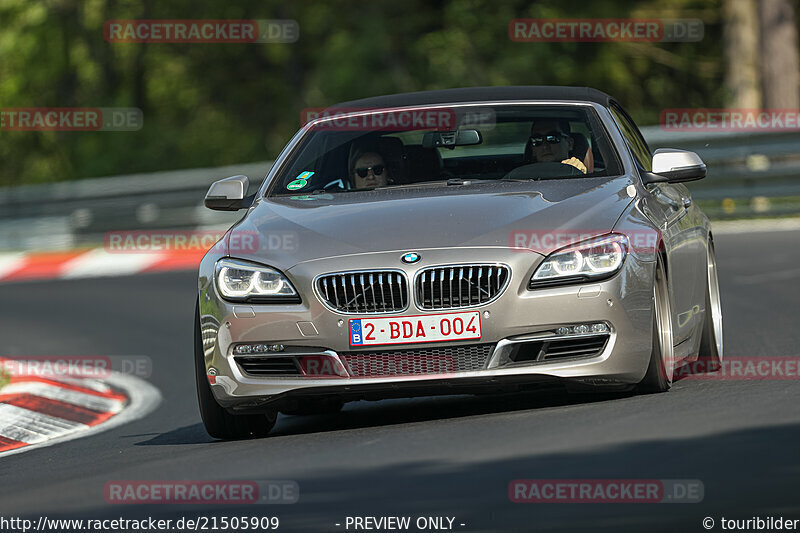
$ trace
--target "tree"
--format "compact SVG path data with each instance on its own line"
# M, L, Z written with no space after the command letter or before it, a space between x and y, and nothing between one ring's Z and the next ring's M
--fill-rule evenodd
M723 0L723 23L725 75L724 83L729 96L728 106L735 108L755 109L760 108L762 99L758 65L759 59L759 35L758 12L755 0Z
M770 109L782 108L787 109L797 109L800 105L800 66L798 58L797 13L793 0L760 0L759 5L759 17L761 32L761 73L764 107Z

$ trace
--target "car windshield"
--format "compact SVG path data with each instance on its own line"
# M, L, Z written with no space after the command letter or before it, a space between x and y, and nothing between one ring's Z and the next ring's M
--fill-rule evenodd
M622 173L619 160L593 108L588 105L562 105L558 106L526 105L463 106L357 110L353 109L329 110L308 125L308 132L272 181L269 196L323 193L345 193L383 188L414 187L444 187L473 181L532 180L613 176Z

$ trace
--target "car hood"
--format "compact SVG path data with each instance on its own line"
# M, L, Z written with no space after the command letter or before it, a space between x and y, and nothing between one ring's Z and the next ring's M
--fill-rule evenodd
M572 240L608 233L632 199L625 188L632 183L628 177L613 178L589 178L532 182L476 183L469 185L430 188L393 189L333 194L269 198L260 200L229 233L228 255L249 259L286 269L300 262L326 257L386 251L402 252L451 247L508 247L523 248L545 254L565 244L564 239Z

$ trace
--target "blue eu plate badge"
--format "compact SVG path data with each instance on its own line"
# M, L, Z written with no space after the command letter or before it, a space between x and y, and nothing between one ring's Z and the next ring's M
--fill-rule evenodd
M361 323L361 319L354 319L350 321L350 345L359 345L363 344L363 337Z

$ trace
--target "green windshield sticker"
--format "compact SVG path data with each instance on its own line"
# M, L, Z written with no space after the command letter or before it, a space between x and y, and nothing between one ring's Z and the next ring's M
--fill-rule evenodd
M289 190L296 190L301 189L307 185L307 180L303 179L297 179L287 184L286 188Z
M298 190L304 188L308 183L308 181L315 172L311 171L305 171L300 173L297 177L285 187L289 190Z

